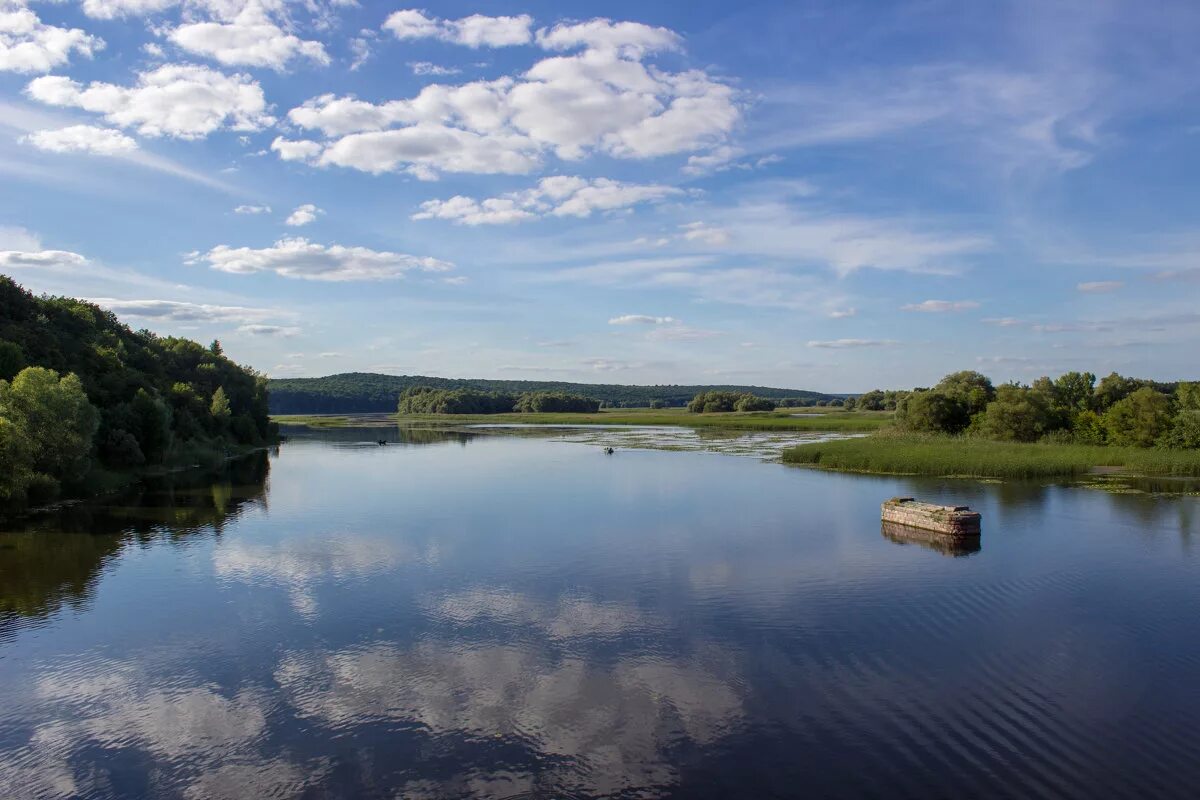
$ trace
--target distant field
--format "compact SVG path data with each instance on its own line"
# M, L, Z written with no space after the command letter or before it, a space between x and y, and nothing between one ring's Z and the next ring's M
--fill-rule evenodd
M891 422L892 414L888 412L855 412L833 411L824 414L818 409L788 409L773 412L694 414L681 409L619 409L605 410L592 414L564 413L521 413L482 415L411 415L388 417L370 416L368 424L403 424L416 422L446 425L483 424L564 424L587 425L604 424L627 425L674 425L697 428L706 427L736 430L773 430L851 432L869 432L879 430ZM363 419L349 415L327 416L295 415L272 417L282 424L307 425L313 427L327 427L363 424ZM812 414L812 416L792 416L795 414Z
M888 474L908 474L994 478L1035 478L1076 476L1085 474L1097 467L1113 467L1132 474L1160 476L1200 476L1200 452L1192 450L1172 450L1103 446L1012 443L944 436L889 435L801 445L785 451L782 458L785 463L808 465L843 471Z

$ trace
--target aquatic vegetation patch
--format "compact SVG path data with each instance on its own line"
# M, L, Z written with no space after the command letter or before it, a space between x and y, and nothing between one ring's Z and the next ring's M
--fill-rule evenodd
M888 434L800 445L783 452L783 462L850 472L996 478L1040 478L1084 476L1100 467L1111 468L1117 473L1159 476L1200 476L1200 451L1090 445L1001 442L958 436Z

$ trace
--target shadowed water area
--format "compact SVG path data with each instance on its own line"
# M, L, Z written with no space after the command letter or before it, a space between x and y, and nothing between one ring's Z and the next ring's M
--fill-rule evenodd
M1194 797L1200 776L1193 735L1200 725L1200 499L1162 481L1128 494L1065 486L838 475L713 453L629 449L606 457L595 443L528 436L349 428L297 433L276 452L243 460L221 475L166 477L129 496L28 520L0 533L0 797L479 797L1071 797ZM984 514L979 547L953 547L880 527L879 503L896 494L970 505Z

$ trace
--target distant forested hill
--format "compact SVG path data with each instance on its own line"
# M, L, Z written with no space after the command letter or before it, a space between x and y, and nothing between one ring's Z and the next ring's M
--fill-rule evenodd
M345 373L318 378L273 379L269 381L270 409L275 414L395 412L399 393L413 386L427 386L439 389L467 389L514 394L529 392L560 392L585 396L618 407L647 407L654 399L671 406L683 406L700 392L723 391L752 394L775 399L808 400L828 400L834 396L809 391L753 386L711 385L672 385L644 386L609 384L589 384L547 381L452 379L422 376L393 376L371 373Z

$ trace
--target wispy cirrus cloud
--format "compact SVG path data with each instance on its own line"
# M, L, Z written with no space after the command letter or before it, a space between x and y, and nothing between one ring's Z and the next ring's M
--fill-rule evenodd
M1079 292L1090 294L1101 294L1114 292L1121 288L1125 285L1123 281L1093 281L1089 282L1080 282L1076 287Z
M888 339L843 338L832 340L812 340L807 343L807 347L822 349L847 349L889 347L900 343L896 341Z
M270 320L290 316L289 312L264 308L207 304L180 301L153 299L123 300L110 298L94 298L91 302L108 309L122 318L178 323L218 323L233 322L248 327Z
M901 310L922 313L937 313L958 312L980 308L980 302L969 300L961 300L955 301L930 299L917 303L908 304L901 306Z

